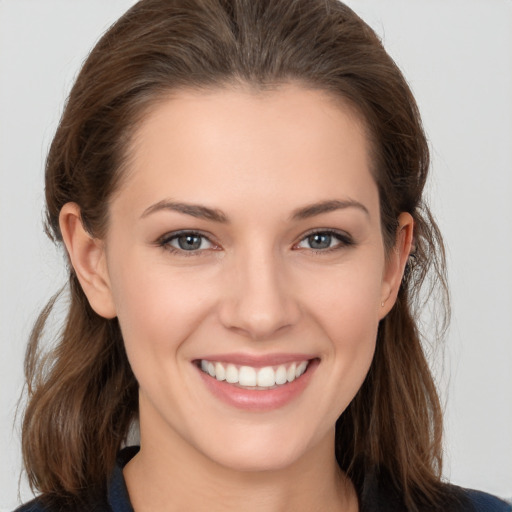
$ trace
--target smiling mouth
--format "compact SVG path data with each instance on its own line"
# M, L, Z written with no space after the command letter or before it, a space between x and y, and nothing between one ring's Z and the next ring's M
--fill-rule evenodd
M295 381L301 377L307 370L312 360L300 361L273 366L258 367L246 366L241 366L230 363L225 363L202 359L196 362L199 369L218 381L225 382L244 389L255 390L266 390L275 389Z

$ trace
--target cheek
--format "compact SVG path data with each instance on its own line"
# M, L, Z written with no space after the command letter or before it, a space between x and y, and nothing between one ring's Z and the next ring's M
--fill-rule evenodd
M322 324L331 343L330 350L332 350L336 367L336 373L349 382L353 381L357 387L364 379L374 354L379 321L377 308L374 300L375 294L362 293L358 294L342 291L325 307L325 315Z
M379 321L381 295L382 271L381 266L361 265L348 265L344 268L340 268L338 272L330 272L317 281L314 292L309 294L309 308L317 319L318 324L324 326L329 332L332 340L345 340L347 344L358 344L358 340L362 341L367 338L370 333L376 333Z
M340 271L335 277L325 281L322 293L316 292L309 308L316 320L316 324L322 328L323 334L329 341L325 346L324 361L329 367L329 371L336 383L331 389L333 394L325 397L325 406L329 407L329 402L337 404L335 414L339 415L346 408L357 392L365 379L374 355L379 322L380 302L380 267L365 266L360 272L353 266L351 272Z
M112 287L119 321L128 354L136 354L141 356L130 358L136 362L148 359L151 354L158 358L167 352L174 353L187 338L208 311L207 290L193 279L187 279L186 275L169 272L168 268L149 265L125 260L125 264L115 272Z

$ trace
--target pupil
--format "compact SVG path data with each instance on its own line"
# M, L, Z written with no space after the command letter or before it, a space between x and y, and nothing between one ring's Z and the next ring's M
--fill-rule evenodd
M183 235L178 238L178 243L181 249L186 250L195 250L200 248L201 244L201 237L196 235Z
M311 236L310 235L309 240L310 246L315 249L324 249L329 248L329 247L331 243L331 235L327 234L315 234Z

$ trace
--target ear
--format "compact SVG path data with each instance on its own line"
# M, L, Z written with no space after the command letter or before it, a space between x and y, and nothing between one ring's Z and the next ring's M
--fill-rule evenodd
M406 264L409 257L413 241L414 227L414 220L408 212L404 212L399 215L395 244L388 255L382 284L381 300L380 319L384 318L392 308L396 301Z
M100 239L92 237L84 228L81 219L80 207L75 203L66 203L61 209L59 217L60 230L72 265L83 290L93 310L99 315L105 318L113 318L117 315L112 296L105 255L104 244Z

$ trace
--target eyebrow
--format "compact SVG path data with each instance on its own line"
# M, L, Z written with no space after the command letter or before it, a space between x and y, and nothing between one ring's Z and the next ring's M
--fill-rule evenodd
M153 213L164 210L169 210L174 211L191 216L221 223L227 223L228 220L225 214L219 210L200 205L163 200L149 207L142 213L141 218L144 218Z
M229 221L226 215L220 210L201 205L163 200L149 207L142 213L141 218L144 218L158 211L167 210L175 211L184 214L203 219L221 223L228 223ZM290 219L294 221L307 219L321 214L343 209L351 208L355 208L360 210L369 216L369 211L362 203L349 199L347 200L328 200L315 203L299 208L293 211Z
M365 213L369 217L370 215L368 209L361 203L351 199L345 200L329 200L311 204L297 209L292 213L291 218L293 220L302 220L313 217L320 214L327 213L341 209L354 208L358 209Z

